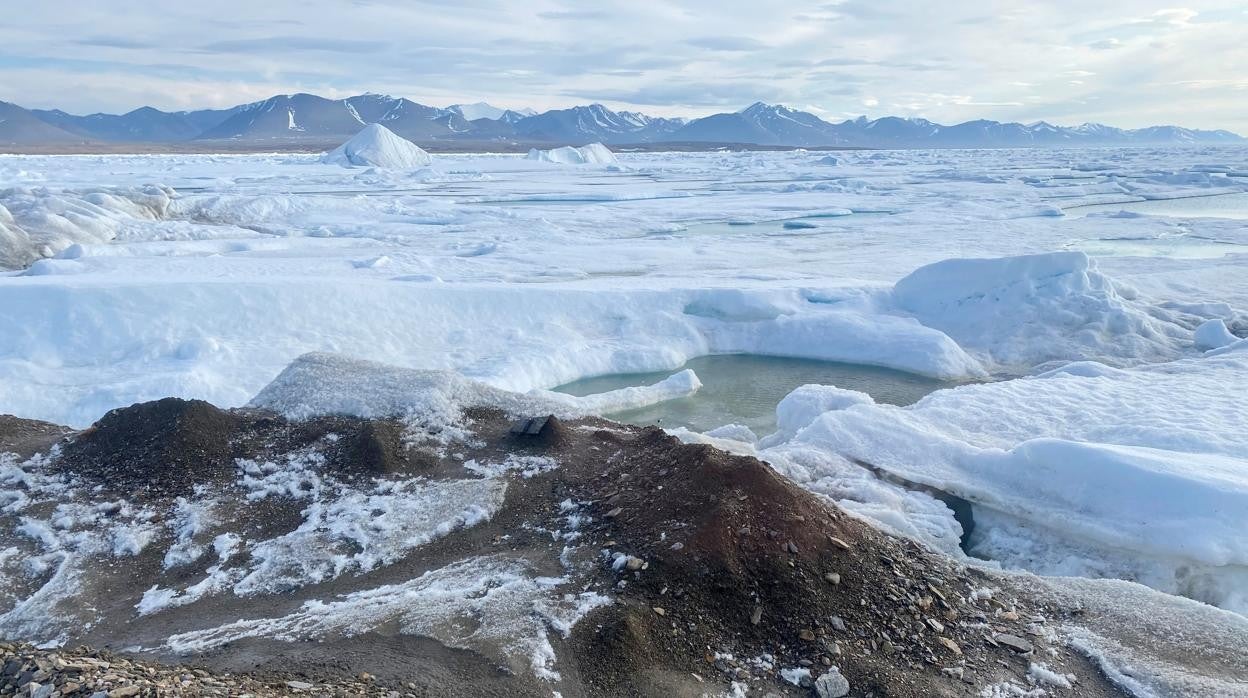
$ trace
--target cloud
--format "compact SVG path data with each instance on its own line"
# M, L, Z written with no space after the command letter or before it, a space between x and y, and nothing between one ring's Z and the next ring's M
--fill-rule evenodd
M147 49L156 48L158 44L126 37L116 36L92 36L79 39L74 39L75 43L84 46L89 46L107 48L130 49Z
M1123 44L1121 41L1115 38L1108 38L1093 42L1088 44L1089 48L1097 50L1111 50L1121 48Z
M311 91L333 96L382 91L436 106L484 99L502 106L565 107L596 100L657 115L694 116L743 106L758 100L814 106L831 114L859 113L863 108L954 123L978 118L1107 122L1128 127L1164 122L1248 132L1248 114L1242 108L1244 75L1248 75L1248 13L1221 0L1189 0L1178 7L1161 1L995 0L989 13L974 3L925 3L914 0L790 0L781 7L752 0L671 0L667 2L543 0L535 6L496 0L466 0L452 4L428 0L215 0L211 3L168 3L157 13L141 0L89 3L82 0L45 0L8 15L0 25L0 99L81 112L130 110L144 104L171 109L238 104L279 92Z
M568 10L564 11L545 11L537 13L537 16L543 19L556 20L567 20L586 21L604 19L609 16L607 12L588 10Z
M387 42L377 41L294 36L273 36L260 38L227 40L215 42L200 46L197 50L209 53L241 53L260 54L283 53L294 51L302 51L357 54L375 52L385 50L388 46Z
M691 46L716 51L727 51L731 52L763 50L769 47L764 43L752 38L739 36L708 36L689 39L684 42Z

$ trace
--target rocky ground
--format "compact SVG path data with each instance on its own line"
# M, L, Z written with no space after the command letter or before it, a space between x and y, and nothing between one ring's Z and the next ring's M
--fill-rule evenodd
M67 608L77 622L62 638L72 650L6 643L0 695L60 696L199 695L595 696L812 695L820 696L969 696L1052 695L1105 696L1122 695L1086 658L1066 647L1055 627L1076 610L1047 605L987 574L878 531L784 479L758 460L681 442L658 429L626 426L595 419L552 420L538 436L516 436L512 419L493 408L468 411L473 437L446 455L409 446L399 421L322 418L297 423L257 410L224 411L203 403L166 400L115 411L85 433L11 418L0 419L0 449L28 456L55 447L60 452L39 467L88 482L91 496L106 502L116 495L155 511L212 488L221 497L235 487L237 459L271 457L326 442L324 469L345 481L413 477L435 480L466 477L466 465L519 455L556 461L556 468L507 473L505 500L493 517L424 544L391 564L258 598L219 592L187 605L140 617L134 610L145 588L179 581L159 563L168 546L156 541L124 560L102 555ZM534 676L504 640L459 627L422 636L405 633L398 621L378 623L364 630L303 637L245 637L187 655L162 644L171 635L220 625L240 618L273 617L350 593L403 582L482 555L522 559L543 575L566 574L561 590L609 598L570 628L549 632L561 678L557 683ZM236 497L214 531L281 533L298 525L304 502ZM576 536L566 537L568 502L580 503Z

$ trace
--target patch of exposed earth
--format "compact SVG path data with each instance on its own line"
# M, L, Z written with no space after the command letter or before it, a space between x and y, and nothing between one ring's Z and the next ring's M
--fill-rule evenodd
M0 464L8 493L0 514L1 634L11 640L46 642L45 649L7 645L0 696L40 687L41 695L252 694L467 696L798 695L841 696L1124 695L1087 655L1071 646L1069 629L1091 610L1073 594L1040 593L1027 579L971 568L875 529L783 478L761 461L682 442L658 429L626 426L594 418L551 420L535 435L515 435L513 417L493 408L466 410L467 433L449 441L416 439L404 420L325 417L294 421L260 410L220 410L206 403L168 399L114 411L83 433L11 418L0 419L0 449L15 452ZM1212 671L1233 670L1243 648L1209 656Z

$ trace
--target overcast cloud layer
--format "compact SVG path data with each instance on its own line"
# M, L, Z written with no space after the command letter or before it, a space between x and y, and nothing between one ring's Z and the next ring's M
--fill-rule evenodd
M595 102L660 115L700 115L740 108L756 100L784 103L835 120L862 114L920 116L947 123L983 118L1028 122L1039 118L1066 125L1094 120L1128 128L1163 123L1248 132L1248 8L1243 1L1172 4L1134 0L919 2L892 0L769 3L728 0L596 2L465 0L449 3L414 0L220 0L192 3L44 0L8 12L0 26L0 100L73 112L126 111L145 104L169 110L229 106L287 92L308 91L332 97L379 91L438 106L485 99L499 106L545 109Z

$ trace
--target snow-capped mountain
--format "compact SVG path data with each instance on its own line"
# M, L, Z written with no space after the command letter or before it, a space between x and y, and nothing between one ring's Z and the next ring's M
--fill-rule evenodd
M601 142L606 143L638 143L671 140L670 136L684 124L681 120L650 117L641 113L624 111L616 112L600 104L555 110L517 120L514 125L517 135L535 140L569 143Z
M672 134L672 140L683 141L809 146L841 144L841 139L832 125L811 114L779 105L772 105L758 102L743 110L733 113L717 114L692 121Z
M353 106L345 100L332 100L309 94L302 93L291 95L281 95L240 107L237 112L218 125L202 133L198 138L208 140L304 140L351 135L359 131L367 123Z
M679 142L806 147L831 146L881 148L970 148L1212 144L1243 143L1245 139L1227 131L1202 131L1173 126L1158 126L1129 130L1093 123L1063 128L1041 120L1027 124L977 120L947 126L924 119L889 116L875 119L858 118L832 124L813 114L785 106L758 102L738 112L716 114L692 120L653 117L632 111L614 111L598 103L536 114L529 110L505 110L482 102L439 108L396 97L371 93L337 100L304 93L274 97L229 109L170 112L144 107L122 115L97 114L77 116L58 110L30 111L4 103L9 123L0 122L0 143L31 145L66 143L85 140L138 143L172 143L196 139L261 144L277 142L316 143L342 142L369 124L380 123L404 139L419 142L450 140L462 143L490 142L574 145L596 142L619 144Z
M495 107L485 102L477 102L470 104L457 104L447 107L446 110L458 113L462 117L468 121L474 121L480 119L500 120L509 110Z

